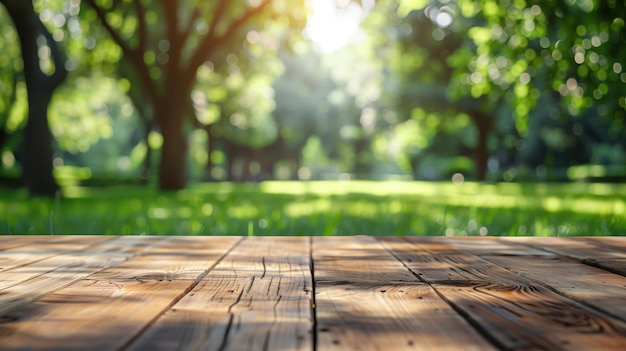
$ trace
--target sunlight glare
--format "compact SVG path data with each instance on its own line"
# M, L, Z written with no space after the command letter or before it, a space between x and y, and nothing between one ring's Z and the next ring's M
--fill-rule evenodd
M451 24L453 19L451 15L449 13L441 11L436 17L436 20L435 20L439 27L443 28L447 28Z
M453 20L453 16L449 7L445 6L441 8L434 6L429 6L426 10L426 14L431 20L435 24L440 28L447 28L452 24Z
M326 53L331 53L343 47L356 40L361 33L360 23L364 16L364 11L359 5L342 0L338 1L332 0L308 0L307 2L312 10L303 33L305 37L317 44L322 51Z

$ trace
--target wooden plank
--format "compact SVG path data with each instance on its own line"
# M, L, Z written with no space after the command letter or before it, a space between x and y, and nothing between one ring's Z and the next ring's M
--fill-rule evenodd
M446 238L444 243L452 245L455 249L468 254L478 255L509 270L550 286L564 295L604 311L619 319L626 320L626 278L606 271L625 272L626 265L626 259L613 258L583 259L585 255L597 255L601 257L612 254L626 243L625 238L560 238L545 240L541 238L534 238L532 246L525 245L519 240L493 237L473 238ZM561 247L573 247L579 255L580 259L571 259L533 247L538 246L547 241L555 245L562 241ZM589 240L595 247L590 249L585 242ZM539 256L531 260L526 256ZM602 247L598 250L594 250L598 246ZM575 243L571 244L572 239Z
M164 310L180 297L190 287L191 281L145 281L133 280L105 281L83 280L14 311L10 314L2 317L4 323L0 323L1 350L115 350L121 348Z
M116 236L114 240L108 241L98 245L94 246L88 250L81 250L81 253L86 254L106 254L112 256L119 256L128 258L140 253L145 250L154 248L167 242L173 238L171 237L157 236ZM94 238L94 236L90 236L89 238ZM67 238L72 239L69 236Z
M238 245L204 277L196 287L160 318L130 346L131 350L201 349L206 350L309 350L312 345L312 322L311 299L312 283L310 271L309 239L300 237L262 238L247 238Z
M17 244L14 246L6 246L6 250L0 251L0 272L1 272L42 260L63 253L89 248L87 247L113 239L110 237L71 237L71 240L63 236L59 237L51 236L44 237L38 236L31 238L24 236L15 237L15 241L9 241Z
M315 270L316 294L316 314L318 338L317 345L320 350L354 350L365 349L398 350L414 349L421 350L493 350L492 346L486 341L427 285L422 283L376 241L367 237L346 237L342 238L313 238L313 255Z
M611 259L626 258L626 249L608 245L602 245L600 241L595 241L572 237L502 237L500 240L526 244L536 248L541 249L579 260L592 259Z
M126 237L109 238L109 240L102 241L100 237L82 238L76 238L78 243L71 247L78 248L71 251L65 251L65 255L57 255L34 261L33 263L18 266L0 273L0 291L23 282L32 280L41 276L62 272L69 270L70 273L74 272L82 266L89 267L91 262L98 262L102 259L106 260L121 261L133 256L138 253L147 248L170 240L166 237ZM70 244L63 243L64 247Z
M316 286L327 282L334 284L341 282L349 283L358 282L359 284L370 283L374 285L400 283L414 283L418 282L416 278L410 271L406 269L372 238L363 236L354 237L327 237L323 238L313 237L313 254L315 266L315 276Z
M31 302L82 279L96 272L124 261L145 249L157 244L165 242L170 239L166 237L120 237L88 247L86 250L70 252L64 255L53 256L33 263L5 271L0 273L0 313L5 313L23 304ZM93 242L100 243L100 237L93 237ZM82 239L88 242L89 238Z
M196 280L203 276L229 249L242 239L237 237L174 237L162 245L157 246L118 265L106 269L92 275L88 279L101 280L128 279L151 280L182 280L187 279Z
M626 239L622 237L594 237L558 238L554 237L542 238L510 238L501 238L501 240L529 245L538 248L578 260L590 265L607 270L614 273L626 276Z
M478 257L457 251L444 241L430 242L414 238L382 238L387 246L409 267L425 281L432 286L485 333L489 334L499 347L505 349L541 349L560 350L576 348L578 350L622 350L626 342L626 323L567 298L532 280L514 273ZM531 261L538 258L530 256Z
M428 237L420 238L420 242L424 241L431 242L443 242L452 246L457 249L461 249L470 251L474 254L479 255L494 254L508 256L555 256L558 254L530 246L519 242L508 240L504 240L500 237L495 237L483 236L479 237L473 236L467 236L465 237Z
M617 258L613 259L601 258L593 258L584 260L584 263L600 268L604 269L613 273L623 275L621 276L626 276L626 258Z
M620 238L533 239L485 238L315 238L312 254L308 238L247 238L220 260L222 254L241 238L187 237L93 237L109 241L79 249L68 249L85 237L35 237L33 242L17 245L3 242L11 249L56 242L60 251L46 257L44 245L40 246L39 259L30 260L23 251L22 262L0 273L0 309L18 293L31 294L0 315L0 349L198 349L221 350L244 349L311 349L315 342L318 349L447 349L493 348L486 338L501 349L622 349L626 338L623 277L581 263L625 268L626 257L621 257L625 241ZM312 284L309 254L314 256L318 340L313 341Z
M505 256L482 256L486 259L511 271L550 286L564 295L599 309L626 322L626 277L615 274L583 264L578 261L562 257L537 257L529 260L525 257Z
M626 253L626 237L610 237L604 236L602 237L583 237L578 239L586 240L592 242L597 245L607 247L611 250L618 250Z
M33 235L8 235L2 234L0 237L0 251L6 250L12 248L29 244L31 244L36 241L40 242L47 239L54 238L53 236Z
M613 257L609 258L603 257L599 257L599 255L594 255L583 260L585 263L596 267L601 268L626 277L626 257ZM616 250L626 254L626 238L622 237L587 237L583 239L593 242L597 246L610 250Z

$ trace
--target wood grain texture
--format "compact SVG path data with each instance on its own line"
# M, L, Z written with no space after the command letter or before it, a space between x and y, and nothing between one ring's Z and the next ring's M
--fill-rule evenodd
M599 309L615 317L626 321L626 277L611 273L604 270L586 265L578 261L562 257L540 257L530 260L514 256L483 256L487 260L516 273L546 285L562 294L585 304Z
M619 319L626 320L626 277L612 273L604 269L603 265L613 266L617 271L619 265L625 263L625 259L608 258L590 259L581 259L568 258L535 248L550 240L554 247L557 243L561 248L571 243L571 239L544 240L536 237L532 246L521 244L527 240L504 239L491 237L475 238L446 238L445 243L453 246L456 251L481 257L506 269L541 283L562 294L585 304L601 310ZM573 245L577 252L601 256L611 255L623 245L626 241L619 238L603 237L605 238L578 238ZM603 246L603 250L589 251L585 243L588 239L594 245ZM530 260L527 256L536 256ZM583 241L582 246L576 241Z
M549 257L557 256L557 254L541 248L537 248L514 240L504 240L500 237L488 237L490 236L478 237L467 236L465 237L436 237L420 238L419 242L442 242L455 248L451 252L456 253L458 250L471 252L472 254L481 255L495 254L505 256L526 256ZM541 241L536 239L536 243Z
M601 248L602 251L609 250L616 253L609 258L594 254L584 260L584 263L597 267L608 270L614 273L626 276L626 240L622 237L588 237L590 238L583 238L592 242L597 247Z
M78 248L63 242L63 247L72 247L72 250L63 255L56 255L36 261L30 264L22 265L15 268L6 270L0 273L0 314L5 313L21 305L38 299L57 290L67 286L103 269L120 263L145 249L165 241L169 238L131 237L121 237L102 241L99 236L93 239L94 244L85 246L84 242L90 243L89 238L76 238L76 242L81 243ZM32 256L39 257L40 252L36 249Z
M626 344L626 238L573 238L317 237L118 237L57 236L0 237L0 350L156 350L447 350L622 350Z
M0 338L3 350L29 349L34 350L115 350L122 347L190 287L190 281L147 281L131 280L107 281L83 280L69 287L60 290L22 308L2 317L7 323L0 323Z
M589 237L567 238L542 238L520 237L518 238L501 238L502 241L523 244L571 258L579 260L586 264L607 270L626 277L626 240L619 237Z
M37 242L45 241L49 241L50 239L55 237L40 235L0 235L0 252L11 248L33 244Z
M0 253L0 272L5 271L32 263L57 255L83 249L105 241L112 240L112 238L103 236L95 238L83 237L75 237L37 236L31 239L27 236L17 236L15 241L4 241L5 247ZM17 245L9 245L13 242Z
M622 237L585 237L579 239L589 241L593 243L598 246L605 247L611 250L621 251L623 255L626 254L626 240Z
M358 236L356 237L339 237L313 238L313 254L315 265L315 279L317 285L326 283L337 284L337 282L344 282L348 283L357 282L362 285L369 282L375 285L382 283L416 283L417 279L408 269L402 269L402 264L394 258L372 237Z
M123 279L156 280L197 280L213 267L218 260L242 238L234 237L214 237L209 240L202 237L174 237L160 245L156 246L142 254L137 255L122 263L101 271L92 275L90 279L100 280Z
M238 245L205 276L194 289L177 303L131 345L132 350L148 349L153 350L187 349L220 350L310 350L312 345L312 318L311 303L312 284L309 259L310 255L309 239L300 237L278 238L254 238L247 238Z
M417 239L386 238L381 240L419 276L434 288L485 333L489 334L499 347L506 349L538 349L563 350L575 348L579 350L621 350L626 343L626 323L558 294L541 283L514 273L476 256L458 251L444 240L436 242L428 242Z
M626 276L626 258L607 259L605 258L591 258L584 260L584 263L597 267L601 268L619 275Z
M492 350L491 346L426 284L419 282L413 274L372 238L359 237L355 238L313 238L313 256L315 267L318 349L325 350Z
M579 260L592 259L622 259L626 258L626 250L622 247L614 246L607 244L611 238L607 238L601 241L588 238L575 238L543 237L539 238L527 237L503 237L500 240L516 243L522 243L536 248L541 249L561 255Z

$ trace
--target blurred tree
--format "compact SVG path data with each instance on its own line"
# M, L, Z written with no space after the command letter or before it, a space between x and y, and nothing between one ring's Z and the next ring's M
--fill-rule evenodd
M62 54L56 42L37 14L31 1L15 0L1 0L12 20L19 38L22 56L24 80L26 84L28 96L28 118L24 132L23 145L23 178L26 186L31 194L40 195L54 195L59 188L52 174L52 167L53 141L48 122L48 107L54 92L66 78L67 72Z
M303 42L296 52L284 49L279 51L279 57L285 68L282 74L272 85L275 107L271 113L276 131L272 142L253 149L254 152L248 154L250 161L259 163L260 178L273 178L277 169L277 163L282 162L289 170L289 178L295 178L302 161L302 149L310 136L315 133L317 123L322 120L319 115L319 107L326 101L328 90L328 78L320 64L320 57L310 48L306 48Z
M18 132L26 117L19 109L23 94L18 93L19 85L23 83L23 78L21 74L21 61L14 58L20 56L20 49L17 43L17 34L13 26L6 25L0 28L1 33L4 40L0 40L0 178L4 178L10 173L14 174L17 167L16 157L18 153L18 146L20 133ZM0 6L0 24L10 20L4 8Z
M250 63L263 66L264 70L247 68L247 80L239 79L242 70L231 66L229 75L210 72L204 67L199 70L197 87L194 93L194 105L199 121L209 130L209 150L222 150L226 159L226 171L228 180L241 180L266 179L274 177L278 163L284 165L282 177L294 178L301 164L301 151L310 136L321 130L321 125L333 119L328 117L328 95L334 86L328 69L323 66L321 55L302 41L292 49L280 48L277 57L262 57ZM289 167L289 175L283 174ZM233 85L233 80L242 83ZM211 159L207 167L212 167ZM199 93L206 92L206 97ZM254 172L249 172L252 165Z
M49 114L53 134L56 140L55 166L77 166L90 168L94 176L109 177L120 175L136 177L141 171L146 149L141 122L125 87L124 82L95 72L85 77L74 77L61 87L51 105Z
M339 161L339 169L344 172L349 172L358 177L370 177L377 167L372 143L376 140L380 140L379 135L388 133L389 121L394 119L395 112L390 100L398 92L388 85L389 67L388 56L384 51L386 33L375 33L383 27L377 27L370 32L359 28L345 45L330 52L322 52L321 68L328 72L330 85L324 103L319 105L320 110L319 116L324 119L317 127L323 149L330 160ZM343 10L342 15L362 24L364 19L368 21L375 17L377 11L371 12L375 1L356 1L359 5L342 2ZM370 44L381 37L385 38L374 44ZM345 30L349 30L349 26L345 25ZM330 36L334 35L330 29Z
M352 161L350 171L359 176L367 175L373 168L373 160L371 144L376 134L384 131L386 126L385 122L380 113L385 108L386 96L384 85L385 73L384 69L385 65L384 60L368 50L367 46L362 43L357 42L327 58L326 64L330 67L332 78L336 86L329 96L335 116L335 123L339 123L334 132L338 133L339 149L351 154ZM359 60L354 60L354 56L359 57Z
M280 51L279 56L285 66L285 71L274 84L276 107L272 114L279 130L278 136L273 143L262 148L263 159L261 163L264 173L273 175L278 161L289 163L291 167L291 178L297 178L297 172L302 165L302 151L309 138L315 134L321 134L322 126L335 119L330 110L328 96L333 89L335 85L331 78L329 69L324 67L322 55L311 46L304 47L298 52Z
M378 52L388 58L390 74L386 77L396 92L395 106L399 121L415 120L422 134L432 141L439 134L457 133L470 122L477 137L471 146L475 165L474 176L481 181L486 178L487 164L489 154L488 141L494 128L495 116L503 100L501 95L493 94L487 97L454 94L457 66L465 57L461 55L468 47L473 47L464 32L469 24L453 17L455 4L447 1L406 1L378 1L376 7L366 22L371 38L371 43ZM415 175L417 156L413 150L413 155L403 163L411 163ZM426 148L429 143L421 143L420 149ZM427 3L431 4L424 8Z
M489 95L494 91L507 91L507 98L513 105L519 131L526 134L528 111L535 107L542 91L551 90L558 93L564 117L579 115L583 110L591 106L604 106L598 111L601 116L623 124L625 111L624 94L626 90L626 76L623 72L622 62L626 56L626 24L621 16L626 9L623 1L531 1L489 0L476 1L462 0L459 4L459 15L474 19L475 25L469 29L468 34L475 46L464 72L459 71L459 89L475 96Z
M591 162L590 144L614 143L624 136L624 124L626 120L626 79L623 64L626 54L626 25L622 15L626 9L624 1L532 1L487 0L477 1L462 0L458 2L458 14L475 22L467 32L474 45L463 54L465 58L457 57L456 94L470 94L475 97L491 97L494 93L504 96L511 106L519 135L529 138L527 146L534 146L539 158L544 159L541 169ZM525 159L529 159L529 154L522 149Z
M66 149L68 125L79 123L83 128L81 137L72 137L77 142L81 140L80 153L84 153L83 157L71 157L76 160L82 160L93 166L90 153L86 150L102 140L110 139L109 144L117 143L117 154L114 158L114 149L108 152L114 159L128 157L128 146L132 149L137 147L144 152L133 152L133 165L141 159L142 165L139 172L140 181L146 184L152 172L153 149L149 140L150 133L154 129L153 108L148 99L146 90L139 84L130 83L140 81L131 64L126 60L121 60L122 53L119 47L101 26L94 26L97 17L93 11L81 11L81 2L62 0L35 0L35 5L41 17L56 38L62 38L62 45L68 57L66 65L70 71L63 98L52 100L53 114L51 121L54 136L59 140L60 151L68 151L72 154L77 153L76 149ZM119 126L129 123L124 120L130 115L138 120L138 125L129 130L110 129L112 125ZM118 79L117 86L112 87L122 96L109 100L109 96L116 93L109 90L110 84L109 77ZM102 166L110 163L106 160L102 160ZM130 99L133 105L129 105L126 96ZM128 132L132 132L132 136L128 139ZM105 143L98 146L101 150ZM95 169L103 169L97 165Z
M206 64L220 66L232 55L245 54L244 41L254 28L261 28L265 26L277 26L301 31L306 17L303 1L267 0L234 1L222 0L213 2L176 0L157 2L136 0L102 1L96 0L84 0L86 4L92 9L104 28L121 49L124 57L133 71L132 83L137 80L154 110L154 121L163 136L162 153L159 169L159 187L163 190L174 190L183 188L186 183L186 146L185 126L193 116L191 97L198 69Z
M487 170L488 140L502 114L511 111L519 134L524 137L528 134L530 111L551 107L537 105L538 99L549 91L556 91L555 105L560 105L557 116L566 119L581 115L586 109L592 108L594 113L609 119L615 130L622 130L624 123L626 80L622 65L626 52L623 45L626 40L624 20L620 16L626 4L619 1L589 1L461 0L455 2L440 0L392 0L377 2L377 8L371 21L380 38L378 46L386 52L401 82L398 103L400 116L407 116L410 110L416 107L435 112L440 116L466 114L470 118L478 136L475 148L476 177L483 180ZM400 17L388 15L395 9ZM382 40L386 36L397 40Z
M214 158L225 158L227 178L231 180L243 179L233 174L234 163L239 163L244 179L250 180L250 167L259 149L276 140L278 132L276 124L271 112L275 109L274 92L271 85L282 72L283 66L274 53L279 44L277 38L265 33L261 34L255 31L243 42L247 55L228 54L225 62L216 67L213 63L201 66L197 73L197 81L192 92L195 125L207 132L208 159L206 166L206 179L220 178L222 176L214 177ZM267 49L262 47L269 45Z

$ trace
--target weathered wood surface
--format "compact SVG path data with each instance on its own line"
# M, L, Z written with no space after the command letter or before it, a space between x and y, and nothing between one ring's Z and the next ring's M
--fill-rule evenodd
M626 238L361 237L123 237L101 236L0 236L0 350L36 349L57 350L473 350L626 350Z

